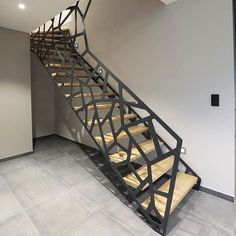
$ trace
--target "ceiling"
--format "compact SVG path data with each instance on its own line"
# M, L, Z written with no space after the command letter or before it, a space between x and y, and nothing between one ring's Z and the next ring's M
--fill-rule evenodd
M19 0L0 0L0 27L12 29L25 32L30 32L50 19L65 9L69 6L74 4L77 0ZM18 6L19 2L25 4L26 8L25 10L20 10Z
M56 15L69 6L75 4L76 0L19 0L0 0L0 27L12 29L29 33ZM18 6L21 3L26 6L26 10L20 10ZM161 0L163 3L168 4L173 2L177 0Z

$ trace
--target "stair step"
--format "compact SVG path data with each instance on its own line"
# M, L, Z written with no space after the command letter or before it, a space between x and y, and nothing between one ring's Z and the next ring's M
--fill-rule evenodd
M36 38L35 36L34 40L32 37L31 41L32 39L33 43L38 44L40 42L41 42L42 37L41 36L39 41L37 36ZM44 40L47 44L50 43L50 45L53 41L53 39L51 38L44 38ZM58 39L54 39L54 43L62 43L63 42L64 44L64 41L59 38L60 39L56 38ZM66 42L69 43L71 43L71 39L68 38Z
M62 44L55 44L55 46L58 50L62 50L66 49L64 50L69 51L73 50L74 49L70 46L68 46L72 44L67 43L65 48L64 43ZM47 49L51 47L54 47L54 45L50 43L51 44L47 43L46 44L46 46L43 42L42 46L42 50L45 51L46 51L46 48L47 45ZM54 48L52 48L48 50L52 51L56 51L55 50ZM37 43L34 44L38 45Z
M84 93L82 94L78 94L72 97L75 98L90 97L92 97L92 94L88 93ZM93 96L96 97L102 97L103 95L103 93L93 93ZM111 92L112 93L105 93L105 96L114 96L115 94ZM70 94L65 94L66 97L70 97Z
M50 49L49 47L47 48L43 45L44 46L40 49L44 52L52 53L56 52L56 48L52 46ZM59 51L62 52L64 51L69 52L73 51L72 55L73 54L79 55L76 53L76 51L75 53L73 48L66 48L59 46L60 47L56 46Z
M45 44L49 47L52 46L53 40L51 39L45 39L45 43L44 41L42 42L42 46L45 47ZM54 42L57 47L59 46L63 46L64 49L64 44L65 42L61 40L54 40ZM34 44L41 44L41 41L35 40L33 40ZM68 40L66 41L66 45L70 44L71 46L71 42L72 41Z
M177 175L176 180L173 197L171 207L170 214L172 213L184 198L191 190L196 183L197 185L198 178L194 176L180 172L178 172ZM168 199L159 195L155 194L155 205L159 212L162 217L164 217L167 200ZM169 191L170 181L169 179L165 184L164 184L158 189L159 191L167 193ZM143 208L147 208L150 202L150 198L147 198L142 204Z
M66 65L66 66L62 64L58 63L49 63L51 64L47 64L46 67L50 67L49 66L53 68L63 68L72 69L72 66L70 65ZM79 65L74 65L74 67L73 68L77 70L77 69L81 69L83 68Z
M35 41L39 39L41 40L42 39L46 40L47 39L52 41L53 39L53 38L52 34L47 34L45 37L44 34L41 34L36 36L33 38L34 37L30 37L32 38L30 39ZM54 34L54 40L57 39L55 40L60 40L64 38L65 37L61 34ZM65 36L68 37L68 35ZM69 40L69 39L70 38L66 39Z
M103 86L103 84L99 83L90 83L92 84L88 84L88 86L96 87L97 86ZM78 82L74 83L73 82L73 86L74 86L78 87L82 85ZM64 83L64 88L65 87L71 87L71 83ZM60 88L63 84L63 83L57 83Z
M112 103L104 103L102 104L98 104L96 105L97 109L107 109L112 107ZM88 111L94 110L94 106L92 105L87 107ZM82 106L73 106L75 110L78 110L82 108ZM118 104L114 105L116 106L120 105Z
M50 36L54 34L55 35L59 35L61 36L65 34L69 34L70 33L68 29L63 29L61 30L54 30L53 32L51 31L47 32L47 30L44 34L44 32L40 32L32 33L31 36L32 37L36 35L36 36L41 35L39 36L44 36L46 33L47 37L49 34Z
M56 53L58 52L54 49L53 48L49 50L46 52L46 51L43 47L42 53L47 53L45 54L50 55L51 58L52 56L52 59L59 59L60 61L61 57ZM63 58L65 56L64 60L65 59L69 57L77 57L79 56L77 52L71 52L71 50L66 50L65 54L64 51L60 51L59 49L59 51L61 54Z
M158 162L151 167L152 171L152 175L153 183L170 170L172 169L174 161L174 156L171 156L167 158L159 162ZM130 186L134 188L136 188L141 184L133 173L132 173L123 178L126 183ZM144 180L148 177L148 174L147 165L145 165L138 170L137 169L137 173L143 181ZM147 185L146 184L143 188L143 190L149 186Z
M127 153L124 151L119 151L109 156L111 161L114 163L118 163L127 160ZM149 139L151 140L147 140L139 144L140 148L142 149L145 154L147 154L155 150L155 146L153 140ZM141 155L137 148L135 147L134 146L131 150L131 155L130 160L133 161L141 157ZM160 142L161 147L164 144Z
M84 71L79 72L81 73L74 73L73 75L74 77L85 78L91 78L91 75L89 75ZM69 77L73 76L69 74L64 72L58 72L50 74L53 76L51 77ZM93 78L97 76L92 76Z
M133 126L128 129L130 134L134 136L145 132L148 131L149 128L144 126ZM112 132L105 134L104 137L106 144L108 144L108 145L114 142L114 138L112 134ZM128 138L127 132L123 131L118 135L117 139L120 140L122 140ZM102 137L98 136L99 137L95 137L96 141L100 143L102 143Z
M65 50L63 49L68 50L72 50L71 44L68 45L67 43L65 48L64 42L63 44L55 44L55 47L60 50Z
M136 118L138 116L135 114L124 114L124 118L125 120L132 119ZM121 120L121 117L117 115L118 116L114 116L111 118L113 122ZM91 126L93 121L91 120L89 120L88 123L89 126ZM98 122L96 121L95 120L94 125L98 125ZM101 122L105 119L103 118L101 118L100 121ZM108 121L107 119L105 123L109 123L109 119Z

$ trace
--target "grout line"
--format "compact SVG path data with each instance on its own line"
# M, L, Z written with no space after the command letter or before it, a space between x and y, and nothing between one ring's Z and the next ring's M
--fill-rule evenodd
M71 229L75 228L74 227L83 223L90 217L96 213L99 212L103 213L103 211L101 211L101 208L106 205L106 204L114 199L115 198L113 198L109 200L104 204L100 204L100 207L91 212L90 211L87 217L86 217L82 220L73 224L72 226L66 229L60 234L57 236L61 236L65 233ZM79 200L76 196L73 195L73 197L74 197L76 201L80 201ZM74 194L73 190L72 193ZM87 200L86 198L83 199Z
M107 216L112 218L112 220L113 220L118 224L124 228L130 233L135 236L135 235L130 229L126 227L127 226L122 224L122 223L118 218L114 217L107 212L103 209L100 209L101 212ZM133 211L131 212L137 216L135 217L137 217L141 220Z
M79 198L75 196L76 192L72 190L75 186L83 182L88 180L90 178L98 182L104 189L104 191L108 191L113 195L112 198L103 204L100 204L100 206L90 213L90 211L89 210L89 214L81 223L95 213L99 211L103 213L102 208L109 202L115 199L117 196L99 181L94 174L95 173L90 173L84 166L80 165L80 161L78 161L78 165L85 171L91 175L89 177L84 179L80 182L73 186L71 186L67 184L59 178L56 175L62 172L66 169L63 169L57 173L55 173L51 172L44 167L41 163L36 160L32 158L32 159L35 163L35 165L40 167L50 176L54 178L59 182L65 186L65 190L58 192L44 200L39 202L38 203L26 208L19 202L14 193L3 178L1 177L16 200L21 208L22 208L20 212L24 213L33 225L37 230L38 232L38 229L31 219L27 213L27 211L44 203L50 200L54 199L58 197L57 195L60 194L60 195L65 192L71 193L73 197L76 201L79 201ZM34 182L39 180L41 178L36 178L36 179L27 183L27 184L31 184ZM77 161L76 159L72 158L69 154L65 153L62 153L74 160ZM95 169L92 171L98 171L102 173L94 164ZM26 168L31 166L33 165L29 165L21 168ZM78 224L80 223L76 222L73 226L73 227ZM89 200L88 199L84 197L85 200L89 202ZM68 168L72 168L74 166L68 166ZM119 225L120 225L126 229L126 228L119 223ZM46 176L41 179L47 178L47 176ZM86 160L81 161L85 163ZM106 180L108 179L104 176ZM114 218L115 222L119 222L115 220ZM68 230L67 228L65 232ZM39 233L41 236L40 232Z
M21 208L22 208L21 211L20 211L13 216L15 216L21 214L23 214L25 217L26 215L26 217L32 225L35 230L38 234L40 236L42 236L40 232L32 220L28 215L22 205L18 200L13 192L6 182L4 178L1 177L3 181L3 182L6 186L7 188L14 198L18 203ZM7 219L10 218L9 216Z
M45 168L37 161L35 159L31 158L35 164L35 165L40 167L50 176L57 180L57 181L65 186L65 190L59 192L42 201L27 208L24 208L23 206L18 200L15 195L13 191L6 182L4 178L1 175L0 177L7 188L19 205L20 206L19 213L17 213L17 214L21 213L25 215L30 222L38 233L40 235L41 235L37 227L27 213L28 210L46 202L50 200L54 199L58 197L57 195L60 194L60 195L65 192L71 193L72 196L75 201L79 201L79 199L75 196L76 192L71 189L77 185L71 186L67 184L59 178L58 178L56 173L53 173L49 171ZM77 160L66 153L62 153L74 160L78 162L78 165L85 171L91 175L89 177L84 179L80 182L77 183L79 184L85 181L90 178L94 179L95 180L100 184L103 186L105 191L109 191L113 196L109 201L113 200L116 196L102 184L99 180L95 178L95 176L88 171L85 167L80 165L80 161L78 161ZM96 212L101 210L101 208L108 202L104 202L106 203L100 205L98 208L93 211L88 211L89 213L87 217L82 221L86 221L85 220ZM27 184L31 184L35 181L37 181L41 178L36 178L36 179L27 183ZM23 167L22 167L18 169L30 167L34 165L30 165ZM64 171L62 170L58 172L58 174ZM85 200L89 201L88 199L84 197ZM74 166L70 166L67 168L71 168ZM47 176L46 176L41 179L47 178ZM81 161L85 163L86 160ZM79 223L77 221L75 225Z

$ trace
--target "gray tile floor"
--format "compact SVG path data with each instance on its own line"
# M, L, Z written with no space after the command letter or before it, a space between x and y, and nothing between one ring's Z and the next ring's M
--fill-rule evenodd
M128 204L124 204L121 200L125 201L119 193L82 150L76 144L57 137L50 137L50 138L38 140L35 145L35 150L34 154L24 157L0 163L0 236L109 236L157 236L158 234L147 225L132 211L133 207ZM236 236L236 213L234 205L229 202L209 195L201 192L195 192L193 191L178 208L171 218L169 232L169 236Z

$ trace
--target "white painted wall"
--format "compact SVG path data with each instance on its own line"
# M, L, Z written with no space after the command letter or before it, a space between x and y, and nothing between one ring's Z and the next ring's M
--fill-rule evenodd
M53 81L38 58L34 53L31 53L31 69L32 91L32 104L33 126L33 137L36 138L50 135L55 134L55 89Z
M22 154L32 151L32 128L31 105L31 91L30 68L30 45L29 34L11 30L0 28L0 102L0 106L1 110L0 115L0 159Z
M75 114L72 109L68 104L64 96L58 87L55 91L56 101L55 111L56 115L55 125L56 133L57 134L68 139L96 148L96 146L94 142L80 121Z
M202 178L202 186L233 196L234 192L234 89L233 62L233 37L232 0L180 0L173 4L166 6L159 1L153 0L144 1L140 0L102 0L93 2L86 23L90 46L93 52L122 80L134 91L183 138L187 153L183 158ZM215 108L210 106L210 93L220 93L220 108Z

